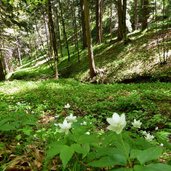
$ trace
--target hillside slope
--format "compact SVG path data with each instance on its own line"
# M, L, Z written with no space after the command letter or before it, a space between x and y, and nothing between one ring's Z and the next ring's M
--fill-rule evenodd
M94 77L94 82L108 83L119 82L130 82L159 81L163 81L170 82L171 80L171 28L164 31L152 29L144 32L135 32L129 35L130 40L126 45L122 42L118 42L114 40L106 40L104 44L98 45L94 45L94 49L95 61L97 69L100 73L95 79ZM85 81L89 80L88 77L88 61L86 53L86 49L80 52L80 62L78 62L77 56L77 52L74 52L74 48L70 46L71 52L71 60L69 63L67 59L67 55L64 51L64 58L60 59L59 66L59 71L60 77L65 78L74 78L78 80ZM41 57L34 61L31 61L28 65L28 63L13 74L12 79L31 79L48 78L53 77L53 72L47 62L43 62L44 58ZM166 56L167 60L166 64L163 59L163 49L167 50L166 51Z

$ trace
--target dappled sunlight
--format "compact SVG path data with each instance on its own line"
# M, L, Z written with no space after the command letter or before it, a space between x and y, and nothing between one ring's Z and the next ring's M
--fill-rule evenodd
M0 92L1 92L7 95L15 95L15 94L23 92L28 90L32 90L37 88L39 83L41 82L39 80L36 85L35 82L21 81L5 81L3 85L1 86L0 87Z

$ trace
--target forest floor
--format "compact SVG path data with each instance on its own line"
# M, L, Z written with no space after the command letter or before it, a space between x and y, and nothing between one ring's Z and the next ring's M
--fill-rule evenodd
M94 82L101 83L108 83L121 82L125 83L138 82L151 82L156 81L167 82L171 82L171 39L170 41L171 33L171 29L161 30L149 29L148 31L140 32L135 32L129 35L130 41L125 45L123 41L117 43L115 39L106 39L105 42L100 45L94 45L94 52L96 68L100 73L95 79L94 77ZM64 78L73 78L77 80L85 81L89 81L88 66L88 61L86 53L86 50L80 50L80 62L78 62L78 57L74 45L70 47L71 61L68 61L67 57L67 53L66 49L63 49L63 53L64 57L59 57L59 62L58 66L59 70L59 77ZM18 68L17 72L13 73L11 79L18 79L33 80L53 78L53 71L50 64L52 60L46 63L45 58L40 52L36 52L32 55L35 56L34 60L27 59L23 61L24 65ZM163 50L164 48L166 52L165 55L165 61L163 58L164 55Z
M127 120L127 130L131 129L131 122L134 118L142 120L142 130L150 131L155 137L155 139L164 144L164 148L168 148L168 155L170 154L171 144L171 134L170 136L171 128L171 83L162 83L158 82L154 83L128 84L118 83L105 85L105 84L98 85L86 83L81 83L72 79L59 79L61 80L28 81L20 80L8 81L0 83L0 166L0 170L21 170L24 168L32 168L29 170L42 170L42 165L44 162L44 155L47 143L46 138L47 138L49 129L55 129L54 125L57 121L61 121L68 114L64 108L64 107L68 102L71 106L70 111L78 117L85 117L100 129L106 129L106 118L111 116L114 111L120 114L124 112ZM170 156L165 158L169 160Z

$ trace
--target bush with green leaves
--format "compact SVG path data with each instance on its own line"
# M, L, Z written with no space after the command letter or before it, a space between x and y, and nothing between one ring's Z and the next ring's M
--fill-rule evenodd
M55 164L56 169L71 170L77 171L81 170L83 171L89 169L89 170L132 171L171 171L171 166L165 162L160 162L160 159L166 151L165 146L164 146L155 140L155 136L148 132L141 130L142 123L138 120L134 119L134 120L131 124L131 130L126 130L127 122L125 118L125 114L119 115L115 112L112 117L107 119L109 126L105 129L98 130L95 126L91 121L84 118L77 118L71 114L65 118L62 123L55 123L51 129L51 133L47 138L47 144L46 155L44 165L44 170L50 169L52 161L56 161ZM67 111L70 106L65 106Z

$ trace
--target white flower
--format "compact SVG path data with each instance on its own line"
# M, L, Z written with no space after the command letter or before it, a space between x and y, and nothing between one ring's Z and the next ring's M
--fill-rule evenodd
M114 113L112 117L113 118L107 118L107 121L110 125L106 128L113 131L114 131L118 134L120 134L125 126L126 126L125 114L123 114L120 116L116 113Z
M156 127L155 130L158 130L160 128Z
M61 129L60 130L61 132L65 132L65 134L68 134L69 130L71 127L72 123L67 122L67 120L63 120L65 121L61 124L60 123L58 124Z
M73 116L72 112L70 115L66 117L66 120L71 123L76 122L77 118L76 120L76 116Z
M145 137L147 134L147 132L146 131L142 131L142 133Z
M89 131L84 134L89 135L90 135L90 132Z
M82 125L86 126L87 124L87 122L83 121L85 122L79 124Z
M139 122L141 121L139 120L134 119L134 122L132 122L133 127L136 128L140 128L142 123L143 122Z
M54 126L59 126L59 124L55 123L54 122Z
M145 136L145 139L150 142L151 141L154 139L154 136L149 133L148 132Z
M160 146L163 147L164 145L165 144L161 143Z
M70 104L68 102L64 107L65 109L69 109L70 108Z

